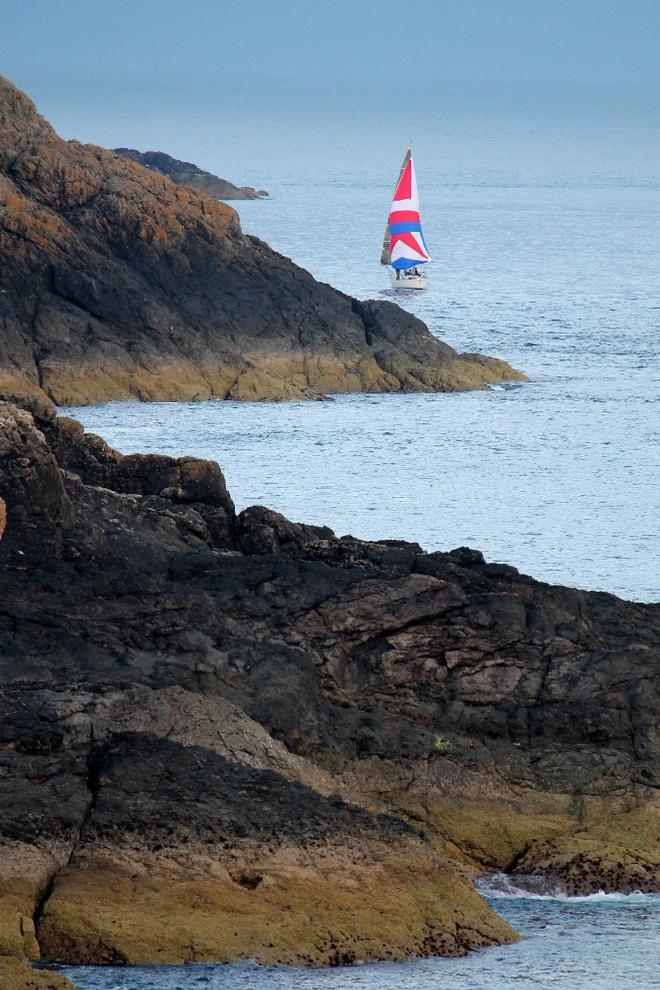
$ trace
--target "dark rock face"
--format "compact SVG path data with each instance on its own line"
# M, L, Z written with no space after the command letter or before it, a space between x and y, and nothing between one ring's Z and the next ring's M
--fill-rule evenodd
M657 674L660 638L660 607L629 603L606 595L541 584L466 548L430 555L405 542L368 543L292 522L260 506L236 514L218 466L194 459L119 454L75 423L41 409L37 416L0 404L0 497L6 505L6 526L0 545L0 874L12 893L0 901L0 953L33 952L32 918L48 955L85 961L140 961L242 957L315 963L431 952L459 952L512 937L450 864L458 858L464 870L510 869L556 876L572 892L657 888ZM320 898L322 926L309 931L310 898ZM382 922L382 889L392 890L392 924ZM247 912L255 924L235 925Z
M157 173L166 176L176 183L187 187L202 194L212 196L221 200L250 200L266 197L269 193L248 186L238 187L226 180L201 169L195 164L178 160L165 153L157 151L140 152L134 149L124 148L115 148L115 153L144 166Z
M335 391L461 390L521 376L502 361L473 355L461 355L436 340L422 323L389 303L359 303L323 284L255 238L243 234L234 209L214 199L201 196L111 152L59 138L24 94L0 77L0 395L49 397L61 404L127 398L192 400L210 398L259 399L308 398Z
M11 525L5 539L5 547L13 545L18 549L25 547L23 553L32 551L36 544L41 544L38 555L45 551L54 552L61 540L61 524L72 512L58 466L42 437L35 436L31 414L27 412L8 415L5 408L0 408L0 460L3 466L4 486L7 492L6 502L3 498L3 530L6 523L6 514L11 518ZM30 457L25 456L26 447L30 449Z

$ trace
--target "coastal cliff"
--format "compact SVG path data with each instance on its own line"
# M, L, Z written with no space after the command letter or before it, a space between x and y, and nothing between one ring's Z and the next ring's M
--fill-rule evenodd
M476 874L491 870L544 874L571 891L658 889L656 687L660 640L660 607L539 583L468 548L433 554L401 541L365 542L287 520L261 506L236 513L218 465L193 458L118 454L71 419L57 418L45 402L30 403L32 412L0 403L0 493L7 515L0 545L0 955L86 962L134 962L253 959L268 963L328 964L426 954L455 954L516 938L471 886Z
M25 95L0 76L0 393L6 397L47 396L59 404L82 404L111 399L184 400L215 398L252 399L314 398L330 392L456 391L524 377L502 361L474 354L460 354L434 337L422 322L388 302L359 302L323 284L257 239L242 233L237 213L230 206L177 185L141 165L98 147L61 140Z
M247 186L239 187L228 181L200 168L195 164L178 160L167 154L159 151L140 152L136 150L122 147L114 149L115 153L140 164L159 174L166 176L176 183L187 187L199 193L223 200L249 200L267 197L268 192Z

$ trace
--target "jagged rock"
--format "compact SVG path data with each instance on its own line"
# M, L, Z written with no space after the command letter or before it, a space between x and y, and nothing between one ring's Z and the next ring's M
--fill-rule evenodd
M159 174L166 176L176 183L187 187L197 192L223 200L249 200L263 198L269 196L266 191L247 186L238 187L227 180L214 175L194 164L176 159L166 153L155 151L140 152L134 149L124 148L115 148L115 153L140 164Z
M0 404L0 461L6 493L3 499L3 530L7 529L6 542L19 548L25 546L23 553L35 552L40 555L44 554L49 546L59 541L62 523L71 511L59 468L43 437L35 432L32 417L27 411L21 412L8 411L6 407Z
M0 76L0 396L48 400L67 405L128 398L186 400L215 398L254 399L317 398L325 392L463 390L523 376L501 361L477 355L462 355L435 339L423 323L390 303L360 303L320 282L257 239L242 233L237 215L231 207L172 184L169 180L103 149L60 139L25 95Z
M470 887L469 876L487 869L530 870L556 876L573 892L656 887L657 672L660 637L660 607L540 583L466 549L428 554L405 542L368 543L292 522L259 506L236 515L217 464L151 456L123 458L74 424L0 405L0 495L9 507L0 560L0 952L31 956L41 947L51 956L89 962L252 958L308 964L458 951L514 937ZM225 520L216 540L210 520L216 512Z
M319 527L293 523L280 514L261 506L252 506L240 513L236 521L236 533L240 548L246 554L274 554L301 551L307 544L334 538L334 532L327 527Z

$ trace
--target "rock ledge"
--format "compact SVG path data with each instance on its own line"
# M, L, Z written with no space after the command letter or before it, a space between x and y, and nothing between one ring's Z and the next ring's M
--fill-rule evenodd
M329 965L357 960L460 953L516 937L471 886L476 873L493 870L547 873L572 891L658 889L657 702L660 608L539 583L466 548L431 555L400 541L369 543L290 521L260 506L236 514L218 465L192 458L121 455L74 422L32 403L33 413L0 402L0 496L7 510L0 546L0 955L100 963L249 959L270 963Z

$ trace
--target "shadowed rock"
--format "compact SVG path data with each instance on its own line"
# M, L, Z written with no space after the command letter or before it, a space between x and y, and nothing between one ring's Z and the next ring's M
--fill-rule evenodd
M470 886L470 877L489 869L546 873L570 891L657 889L657 673L660 637L660 608L539 583L468 548L427 555L414 544L337 538L328 528L296 524L260 506L236 515L218 466L194 459L119 454L75 423L40 409L37 416L0 404L0 495L8 508L0 564L0 954L47 955L84 962L137 962L243 958L307 964L460 952L514 937Z

